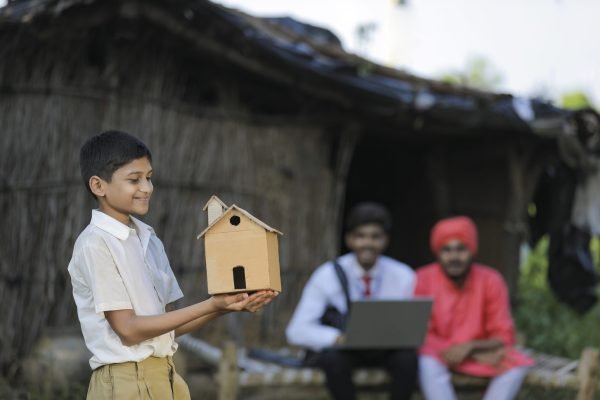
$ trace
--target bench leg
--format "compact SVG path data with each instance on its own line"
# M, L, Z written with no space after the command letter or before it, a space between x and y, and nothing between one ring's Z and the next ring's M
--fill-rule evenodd
M597 349L590 348L586 348L582 353L579 364L578 373L580 384L577 400L593 400L595 391L597 384L597 375L600 353Z
M218 400L237 400L239 392L238 372L237 355L237 349L234 342L229 341L225 343L221 360L219 364L218 375L218 389L219 393Z

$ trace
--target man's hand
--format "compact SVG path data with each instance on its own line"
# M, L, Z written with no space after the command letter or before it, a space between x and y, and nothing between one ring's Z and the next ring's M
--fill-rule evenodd
M473 359L479 362L491 365L495 367L498 367L506 355L506 350L504 347L500 347L500 348L492 350L475 351L472 355Z
M232 294L222 294L211 296L211 302L218 311L244 311L255 312L259 310L271 301L271 300L279 294L271 290L263 290L249 295L248 293Z
M453 367L461 363L467 359L470 355L473 350L472 344L470 342L466 342L458 345L453 346L442 353L443 357L449 366Z

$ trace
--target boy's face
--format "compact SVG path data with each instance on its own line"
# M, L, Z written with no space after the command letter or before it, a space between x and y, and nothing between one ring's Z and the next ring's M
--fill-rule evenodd
M96 176L90 179L90 186L93 193L97 196L100 210L125 224L129 223L129 214L142 215L148 213L150 200L153 190L153 185L151 180L152 174L152 167L150 161L145 157L134 160L117 169L113 175L110 183Z
M346 246L355 254L360 265L367 270L374 266L377 259L385 249L388 243L388 237L383 228L380 224L372 223L368 223L357 227L346 234L345 238Z

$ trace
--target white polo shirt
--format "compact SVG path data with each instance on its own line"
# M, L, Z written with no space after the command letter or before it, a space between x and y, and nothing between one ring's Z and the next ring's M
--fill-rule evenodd
M321 325L320 319L328 305L333 305L341 312L346 312L347 308L344 292L334 269L332 262L327 262L316 269L304 287L301 298L293 315L286 329L287 338L289 343L319 351L326 347L333 346L336 339L341 333L337 328ZM367 274L371 277L371 300L394 300L405 299L413 297L416 283L416 276L413 270L405 264L386 256L379 256L375 264ZM364 283L361 278L366 274L364 270L359 264L354 253L349 253L338 258L338 262L348 278L349 294L352 301L364 299Z
M165 306L183 296L168 261L163 245L150 226L132 217L134 228L125 225L104 213L93 209L90 223L77 239L68 269L73 287L73 293L82 330L86 345L93 355L90 361L91 368L95 369L103 365L131 361L141 361L151 356L162 357L173 355L177 348L173 331L132 346L125 346L110 326L104 315L104 311L131 309L138 315L157 315L165 312Z

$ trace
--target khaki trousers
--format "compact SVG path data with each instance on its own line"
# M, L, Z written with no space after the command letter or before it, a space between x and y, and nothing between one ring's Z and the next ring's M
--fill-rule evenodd
M171 357L160 358L150 357L140 362L129 362L105 365L93 371L87 394L87 400L190 400L189 390L184 380L177 374Z

